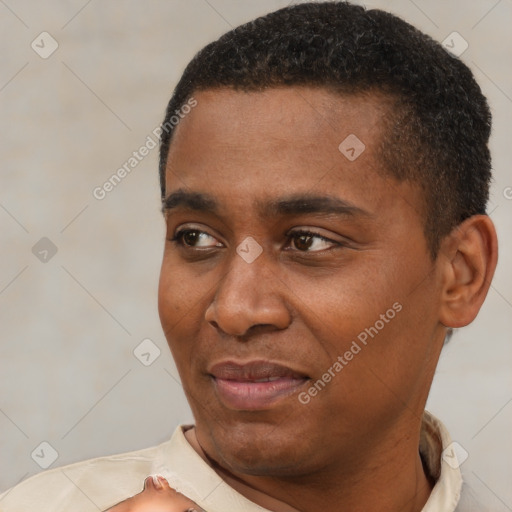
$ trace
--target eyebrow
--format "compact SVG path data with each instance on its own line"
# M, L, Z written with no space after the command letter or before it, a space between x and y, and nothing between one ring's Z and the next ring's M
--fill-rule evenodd
M256 205L262 217L271 218L277 216L291 216L305 214L322 214L326 215L333 214L341 216L364 216L369 217L374 216L365 210L337 197L297 193L266 201L257 200ZM165 214L180 207L185 209L217 215L220 213L220 206L216 199L209 194L197 192L190 192L183 189L178 189L162 200L162 212Z

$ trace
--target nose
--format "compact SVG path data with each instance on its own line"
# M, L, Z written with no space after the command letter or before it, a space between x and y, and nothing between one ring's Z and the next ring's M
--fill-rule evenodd
M291 315L286 305L282 292L285 285L278 277L277 270L270 267L271 264L263 252L256 260L248 263L235 252L230 262L228 271L221 279L212 302L205 312L205 319L214 327L229 335L240 337L246 336L250 329L263 326L271 330L279 330L287 328L291 321Z

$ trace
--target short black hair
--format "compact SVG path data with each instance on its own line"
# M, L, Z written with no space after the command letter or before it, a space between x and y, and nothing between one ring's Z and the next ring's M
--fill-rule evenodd
M242 91L256 91L285 86L311 86L330 89L342 95L365 93L382 93L393 102L379 153L385 172L399 180L410 180L422 188L424 199L425 234L433 260L437 255L441 239L466 218L478 214L485 214L491 178L491 161L488 143L491 127L491 114L486 100L468 67L431 38L395 15L376 9L371 10L343 1L301 3L278 10L235 28L199 51L188 65L175 89L166 111L161 138L159 167L162 198L165 194L165 169L174 127L170 120L177 110L197 91L228 87Z

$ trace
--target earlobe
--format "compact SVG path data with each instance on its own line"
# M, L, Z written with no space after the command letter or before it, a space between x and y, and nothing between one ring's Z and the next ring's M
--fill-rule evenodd
M462 327L472 322L476 316L487 294L497 263L497 240L495 228L490 218L486 215L476 215L467 219L453 230L443 243L439 257L445 259L443 267L444 278L441 301L440 321L444 326L454 328Z

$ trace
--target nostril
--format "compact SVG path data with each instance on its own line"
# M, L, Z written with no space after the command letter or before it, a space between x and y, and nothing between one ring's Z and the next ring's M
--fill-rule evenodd
M219 329L219 326L216 321L213 320L209 322L211 326L212 325L215 329Z

